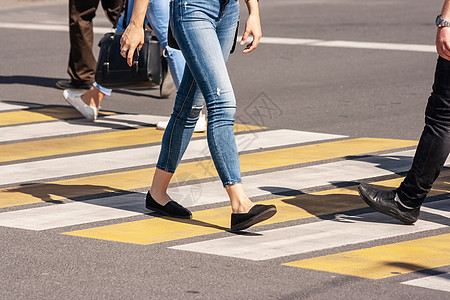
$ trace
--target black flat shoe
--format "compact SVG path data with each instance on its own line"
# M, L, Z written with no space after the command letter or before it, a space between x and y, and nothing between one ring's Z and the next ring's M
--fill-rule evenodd
M254 225L270 218L277 212L275 205L265 205L257 204L250 209L248 213L232 213L231 218L231 231L238 231L246 229Z
M164 215L167 216L176 218L191 219L192 215L190 211L179 204L173 200L169 202L165 205L163 206L157 203L152 197L150 193L151 192L148 192L146 198L146 208L148 209Z

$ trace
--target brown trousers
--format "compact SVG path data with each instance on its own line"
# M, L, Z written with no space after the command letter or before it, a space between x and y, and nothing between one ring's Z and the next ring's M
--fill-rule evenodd
M94 82L96 62L93 52L93 23L92 21L95 16L100 0L69 0L69 24L70 50L68 68L68 73L73 84L82 85L92 84ZM113 24L117 17L122 0L101 0L102 6L106 15Z

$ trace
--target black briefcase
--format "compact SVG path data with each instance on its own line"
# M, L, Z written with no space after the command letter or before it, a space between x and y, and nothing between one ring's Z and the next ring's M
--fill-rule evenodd
M144 31L144 44L140 51L136 51L133 60L132 67L128 66L126 59L120 55L120 40L123 34L114 32L106 33L99 43L100 49L95 76L96 82L102 86L108 88L148 87L152 87L161 83L161 64L160 45L156 37L152 36L151 31Z

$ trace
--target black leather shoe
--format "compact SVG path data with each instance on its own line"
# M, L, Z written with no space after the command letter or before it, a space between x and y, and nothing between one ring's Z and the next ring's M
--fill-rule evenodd
M232 213L231 218L231 231L238 231L246 229L258 223L268 219L272 217L277 211L275 205L265 205L257 204L250 209L248 213Z
M165 205L163 206L157 203L152 197L150 193L151 192L148 192L146 198L146 208L150 210L154 211L167 216L176 218L191 219L192 215L190 211L179 204L173 200L169 202Z
M369 206L378 211L382 213L392 217L406 224L412 224L417 221L419 216L420 210L420 206L416 208L412 209L408 209L404 207L399 203L394 200L395 196L395 191L390 191L380 190L373 187L367 184L362 183L358 188L359 193L362 198Z
M72 82L70 81L72 80L60 80L56 82L56 86L61 89L85 89L89 90L91 87L91 85L85 84L76 84Z

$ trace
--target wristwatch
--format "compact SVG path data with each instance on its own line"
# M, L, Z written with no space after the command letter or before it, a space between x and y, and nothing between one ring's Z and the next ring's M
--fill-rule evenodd
M450 21L446 20L441 16L443 15L438 15L435 22L436 26L441 27L450 27Z

